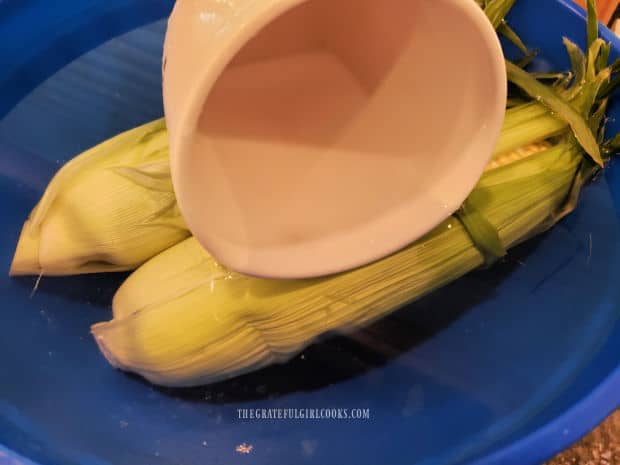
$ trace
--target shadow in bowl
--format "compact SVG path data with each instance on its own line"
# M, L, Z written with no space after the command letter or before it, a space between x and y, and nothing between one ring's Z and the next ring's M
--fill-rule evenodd
M35 276L22 276L11 278L19 285L26 288L33 294L43 294L59 296L65 299L82 303L87 303L95 306L108 308L111 307L113 297L116 291L127 277L130 273L109 273L105 274L97 274L61 277L51 277L43 276L40 280Z

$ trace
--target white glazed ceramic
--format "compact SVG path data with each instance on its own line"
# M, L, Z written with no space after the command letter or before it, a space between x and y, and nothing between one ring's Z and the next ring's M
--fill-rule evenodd
M503 121L506 93L506 79L501 48L493 28L473 0L178 0L169 21L164 58L164 101L171 143L172 176L179 205L189 227L205 248L227 267L251 275L284 278L318 276L357 267L390 254L416 240L458 209L481 175L495 145Z

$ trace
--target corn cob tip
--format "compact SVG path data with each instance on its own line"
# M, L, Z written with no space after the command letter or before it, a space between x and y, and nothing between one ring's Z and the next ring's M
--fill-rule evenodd
M40 238L38 234L33 234L30 225L30 221L26 221L21 231L20 235L11 266L10 265L9 276L39 275L41 271L39 259L39 248Z
M123 367L116 358L113 354L108 348L104 337L99 333L99 329L106 325L106 323L98 323L91 326L91 333L97 344L100 351L111 366L118 369L123 369Z

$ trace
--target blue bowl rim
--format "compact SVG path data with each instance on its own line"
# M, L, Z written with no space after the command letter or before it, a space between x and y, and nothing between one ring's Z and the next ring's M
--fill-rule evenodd
M573 444L593 429L609 415L620 406L620 363L599 385L565 412L535 431L512 443L472 461L468 465L505 465L511 463L540 463ZM0 465L42 465L31 460L4 446L0 442ZM612 43L613 47L620 51L620 38L604 25L600 25L599 35L605 40ZM572 13L585 21L586 11L571 0L555 0Z

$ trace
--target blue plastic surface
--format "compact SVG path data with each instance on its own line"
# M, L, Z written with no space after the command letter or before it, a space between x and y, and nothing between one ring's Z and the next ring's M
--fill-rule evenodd
M89 335L89 324L110 318L110 299L124 275L44 279L33 295L34 279L0 277L0 444L0 465L31 462L42 465L275 464L358 465L535 464L568 446L620 404L620 285L620 162L615 162L585 191L579 209L552 231L514 250L507 261L487 271L477 271L350 338L333 337L311 347L292 362L217 385L187 390L161 390L108 367ZM161 115L160 57L165 21L143 26L167 14L171 1L142 0L38 1L0 0L0 38L12 37L0 43L0 270L7 270L20 226L58 165L84 149L120 131ZM519 0L509 21L531 47L543 50L544 65L567 67L561 36L584 42L582 11L560 0ZM371 408L370 421L246 421L237 418L237 408ZM620 131L620 106L611 107L610 131ZM249 454L240 454L235 447L244 443L254 446ZM606 40L614 40L614 55L620 53L620 43L604 30ZM77 55L102 45L71 63Z

